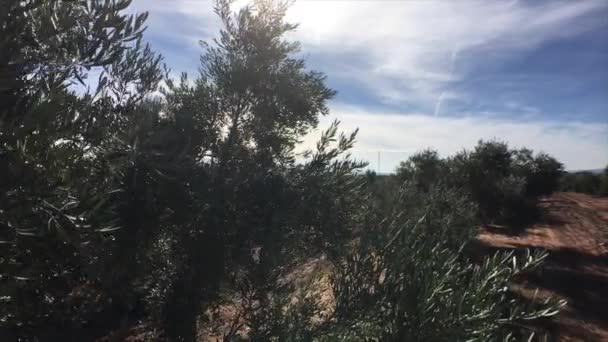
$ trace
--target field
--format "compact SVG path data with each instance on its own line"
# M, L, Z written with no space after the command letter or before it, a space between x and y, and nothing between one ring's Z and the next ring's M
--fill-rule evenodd
M565 299L569 302L555 320L546 323L550 330L552 337L559 341L608 341L608 198L600 198L574 193L556 193L541 201L543 216L541 221L520 235L507 234L503 229L487 227L482 230L479 239L483 246L502 249L545 248L551 252L541 270L520 280L514 287L515 291L531 297L537 288L539 296L551 294Z

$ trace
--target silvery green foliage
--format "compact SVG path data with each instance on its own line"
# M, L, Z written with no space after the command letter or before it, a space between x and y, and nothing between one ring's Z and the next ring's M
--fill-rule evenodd
M0 261L2 271L0 288L9 300L0 313L3 327L9 327L18 335L33 328L42 337L53 323L60 321L78 325L90 319L88 315L102 308L93 304L77 316L68 301L68 294L76 282L85 288L109 273L120 273L120 267L107 268L106 261L113 257L112 251L106 248L124 224L119 213L128 201L128 170L135 162L137 135L150 126L143 123L152 113L137 109L143 99L156 89L163 74L160 69L161 59L141 42L146 14L126 14L128 0L104 1L23 1L9 0L3 2L0 11L2 38L0 42L0 193L0 239L5 250ZM94 88L75 91L75 86Z
M252 311L251 332L262 340L291 341L518 341L540 333L529 324L535 319L554 316L564 302L552 298L524 299L510 291L510 284L518 275L534 270L546 256L544 252L506 253L502 252L474 260L470 259L470 244L477 231L475 206L458 192L439 185L420 193L416 185L406 183L401 190L398 206L402 211L388 219L372 223L360 236L331 271L334 301L329 304L312 295L293 302L281 287L267 289L264 305ZM320 284L312 282L304 293L315 294Z

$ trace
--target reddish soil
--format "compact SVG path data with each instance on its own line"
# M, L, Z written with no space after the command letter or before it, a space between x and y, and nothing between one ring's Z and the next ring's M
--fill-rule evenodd
M608 341L608 198L599 198L577 193L557 193L541 201L543 216L540 222L529 228L523 233L515 235L499 228L483 228L479 238L480 242L487 247L505 249L541 248L549 250L549 255L541 270L529 275L513 287L519 292L525 295L538 288L540 293L553 295L566 299L568 303L553 321L548 323L551 334L557 341Z

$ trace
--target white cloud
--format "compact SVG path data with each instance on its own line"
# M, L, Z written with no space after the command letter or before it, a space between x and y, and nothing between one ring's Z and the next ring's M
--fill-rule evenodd
M303 42L306 51L329 56L336 54L342 56L350 54L362 56L365 63L356 64L357 76L351 79L365 84L370 91L375 92L388 103L399 104L414 102L427 108L439 107L440 97L443 92L450 89L451 83L462 79L467 72L473 72L479 64L495 62L487 55L490 50L495 57L505 53L512 54L520 53L548 41L578 34L598 24L597 20L582 21L577 19L606 7L605 1L586 1L554 2L535 3L491 1L297 1L289 13L289 19L301 25L294 37ZM462 60L457 58L458 52L466 52L467 58ZM344 76L333 70L326 70L331 75Z
M588 17L608 9L607 2L594 0L578 1L519 2L487 1L352 1L331 0L315 1L297 0L288 12L288 20L301 26L292 36L303 43L305 54L313 54L320 60L341 60L330 68L319 67L332 78L359 85L387 104L414 105L432 111L434 107L445 111L445 93L456 94L453 84L472 74L479 78L479 64L501 63L500 59L519 54L549 41L575 35L606 22L599 15ZM195 47L200 39L206 40L216 35L220 23L213 13L213 2L205 0L134 0L136 9L150 9L152 21L161 22L153 28L156 34L165 35L166 39L181 40ZM166 14L177 14L196 23L189 31L177 30L174 23L167 21ZM241 7L251 1L239 0L233 7ZM450 97L451 102L460 98Z
M327 73L331 79L363 89L387 104L405 105L409 108L421 108L419 113L377 112L335 104L332 115L341 119L345 130L362 128L356 154L376 163L377 151L382 151L382 171L391 171L397 161L422 148L435 147L445 156L473 146L479 138L501 138L516 146L526 146L553 154L571 169L602 168L608 161L608 129L606 123L561 122L552 119L533 104L514 100L502 102L503 112L487 112L488 108L468 106L470 111L478 111L463 117L448 116L451 104L466 103L478 95L458 89L457 83L472 77L476 79L492 79L493 75L480 73L483 67L501 65L510 57L522 55L548 42L575 36L606 23L608 1L525 1L349 1L331 0L315 1L297 0L288 13L288 20L301 24L292 37L302 42L305 56L314 56L315 68ZM134 0L137 10L150 10L150 33L165 40L198 49L198 39L207 40L217 35L220 23L213 13L211 0ZM509 75L510 88L519 89L517 84L528 82L526 74ZM307 137L305 146L311 146L314 134ZM508 114L518 114L522 121L516 121ZM326 126L331 118L323 118L322 123ZM236 8L248 1L237 1ZM178 53L183 57L188 51ZM197 60L197 55L187 57ZM573 119L580 113L572 113Z
M406 114L367 110L343 105L332 107L332 115L322 118L319 128L307 136L299 148L301 150L313 148L321 130L327 127L332 120L337 119L341 121L340 130L349 132L359 127L360 131L353 156L369 161L371 168L377 170L377 154L381 154L381 172L392 172L399 162L404 160L413 153L428 148L434 148L443 156L453 155L465 148L469 149L475 146L479 139L497 139L507 141L511 147L526 147L551 154L563 163L568 170L574 170L602 168L608 164L608 122L602 125L579 122L564 122L544 120L528 121L510 121L490 116L446 117L435 117L419 113Z

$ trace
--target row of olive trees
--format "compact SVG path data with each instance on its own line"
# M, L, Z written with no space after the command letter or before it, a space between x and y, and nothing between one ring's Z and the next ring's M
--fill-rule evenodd
M0 337L4 340L90 340L140 324L147 324L148 339L196 340L198 325L209 309L247 285L251 305L235 320L249 339L301 340L347 338L440 340L457 331L456 339L507 337L521 319L554 313L517 305L503 288L521 267L504 258L492 257L477 267L468 262L458 248L476 225L464 199L450 199L405 187L392 202L392 211L380 211L358 171L365 165L347 157L356 135L341 135L335 122L301 164L295 161L294 145L327 111L327 101L336 93L324 85L324 74L306 70L304 61L296 56L300 46L283 37L296 26L284 22L285 3L262 0L233 14L230 0L217 1L215 10L223 25L218 40L204 45L198 77L169 80L161 58L142 42L146 14L125 14L130 0L78 1L9 0L0 12L3 38L0 42L0 274ZM334 264L332 316L317 323L315 312L322 308L310 297L294 307L287 304L279 279L290 266L323 254ZM167 84L162 97L152 98L162 80ZM523 268L536 264L539 258L529 258Z
M558 189L560 178L563 172L563 166L554 158L544 153L534 155L532 151L525 148L517 150L510 149L506 143L495 141L480 141L472 151L463 151L449 158L441 159L435 151L429 150L418 153L399 165L396 175L400 182L406 181L413 182L418 189L426 190L434 184L440 184L463 191L478 206L480 218L483 223L514 224L518 225L528 223L534 219L535 209L538 198L550 194Z
M561 177L560 186L560 191L569 191L602 196L608 196L608 167L606 167L602 173L598 174L586 171L584 172L566 173Z

